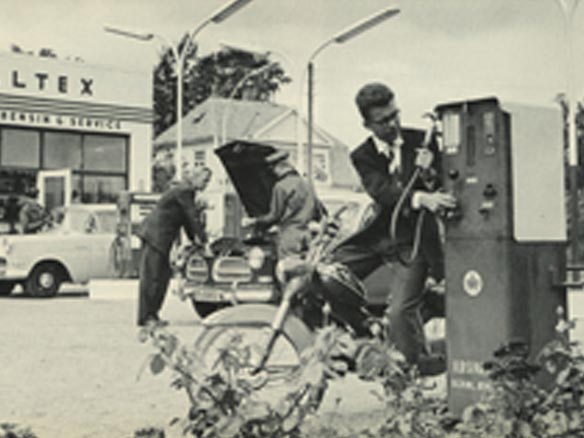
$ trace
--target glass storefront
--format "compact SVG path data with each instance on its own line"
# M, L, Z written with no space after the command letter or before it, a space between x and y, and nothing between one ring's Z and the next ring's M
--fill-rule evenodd
M0 197L23 193L36 184L36 174L39 170L69 168L73 171L73 189L81 202L94 203L115 202L120 191L128 188L128 135L110 135L64 131L7 127L0 127Z

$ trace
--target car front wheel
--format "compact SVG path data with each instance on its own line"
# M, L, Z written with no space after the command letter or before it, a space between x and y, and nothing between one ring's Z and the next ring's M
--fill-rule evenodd
M63 277L58 265L51 263L44 263L35 267L30 274L25 283L25 294L34 297L53 297L56 295L63 280Z
M0 296L8 296L11 294L14 287L15 283L10 281L4 281L0 282Z

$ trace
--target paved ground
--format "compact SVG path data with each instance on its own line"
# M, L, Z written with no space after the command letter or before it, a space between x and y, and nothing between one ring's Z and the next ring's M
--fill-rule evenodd
M154 350L147 344L138 343L135 324L135 297L130 293L107 289L100 297L89 298L87 292L74 287L55 299L28 299L17 294L7 298L0 298L0 422L15 422L30 426L41 438L131 438L137 428L148 426L165 427L172 418L185 412L188 405L183 393L169 388L170 374L164 373L155 377L146 372L137 380L138 373L146 358ZM325 402L325 412L333 410L336 398L342 399L337 418L354 418L347 421L371 421L371 411L380 406L369 392L376 387L358 381L352 376L333 385ZM171 321L171 329L184 343L194 338L198 330L195 317L189 303L181 302L170 293L161 316ZM579 293L572 301L574 312L582 317L584 313L584 293Z
M154 350L147 344L138 343L135 325L135 302L133 297L127 296L123 299L90 299L86 293L75 292L74 288L54 299L30 299L17 295L0 299L0 351L2 366L0 373L0 422L14 422L30 426L41 438L120 438L131 437L137 428L154 425L164 427L173 417L186 412L187 404L185 396L169 387L170 374L164 373L155 377L146 371L138 381L138 373L145 359ZM372 386L350 379L335 386L330 393L328 407L338 397L342 398L343 411L369 410L377 405L370 393ZM197 330L194 314L189 303L180 302L175 296L169 295L162 316L172 321L171 329L185 342L194 337Z

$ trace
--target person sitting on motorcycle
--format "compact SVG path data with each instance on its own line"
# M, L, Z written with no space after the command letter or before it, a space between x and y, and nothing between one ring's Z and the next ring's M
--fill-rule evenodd
M425 209L431 212L455 206L455 199L449 194L429 191L422 181L417 180L411 193L403 193L416 167L429 169L433 161L433 153L427 149L419 149L422 141L414 131L400 129L399 109L393 92L385 84L373 83L362 87L355 98L364 125L372 134L351 153L351 159L365 190L375 202L378 208L376 217L364 228L341 244L335 252L335 259L344 264L359 278L363 279L384 263L398 261L403 253L411 252L418 217L421 210ZM400 275L401 284L392 290L388 315L390 323L390 337L410 365L417 365L421 374L429 375L443 372L446 366L444 357L427 353L420 309L424 296L426 279L430 268L441 262L442 252L437 223L429 214L422 223L420 249L413 259ZM395 241L390 235L390 220L398 202L404 196L405 201L398 217Z
M242 218L242 227L254 226L265 230L275 225L278 225L277 246L278 259L282 261L285 257L296 256L301 256L308 248L310 237L309 224L313 221L319 221L324 213L324 208L316 196L311 186L301 177L288 160L288 153L284 151L277 151L267 156L265 160L277 179L272 191L269 210L266 214L253 218Z

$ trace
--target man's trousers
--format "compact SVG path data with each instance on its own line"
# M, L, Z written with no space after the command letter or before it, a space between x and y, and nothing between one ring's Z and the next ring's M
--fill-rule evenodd
M171 275L171 270L169 262L169 255L158 250L147 242L143 241L140 263L139 274L139 296L138 319L138 325L142 324L150 317L157 318L166 294Z
M420 311L424 295L426 278L428 274L428 261L419 253L410 266L406 267L401 266L395 270L395 275L388 287L390 291L388 314L390 321L390 337L397 347L404 355L407 361L413 364L417 363L419 356L425 353L425 339L422 319ZM380 246L350 245L338 247L334 254L334 260L344 264L360 279L364 279L381 265L389 262L398 263L396 253L387 253L387 245L382 252Z

